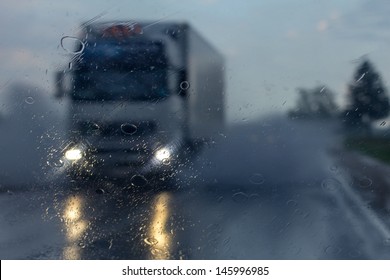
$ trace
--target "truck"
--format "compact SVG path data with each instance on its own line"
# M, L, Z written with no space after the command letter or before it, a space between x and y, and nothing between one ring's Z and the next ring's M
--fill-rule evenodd
M74 38L75 45L68 68L55 74L56 96L67 100L67 134L63 152L71 178L99 177L112 178L146 178L153 175L163 176L174 173L180 162L185 163L188 159L183 159L184 151L212 140L224 131L224 57L188 24L180 22L155 22L111 21L109 22L95 22L82 24L78 36Z

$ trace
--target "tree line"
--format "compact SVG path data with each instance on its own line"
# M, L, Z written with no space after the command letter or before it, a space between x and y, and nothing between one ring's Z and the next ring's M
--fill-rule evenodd
M353 74L352 81L349 83L347 93L347 104L345 108L341 110L337 105L334 99L336 94L323 85L310 89L298 88L298 97L295 108L289 111L289 116L296 119L305 118L338 118L343 122L346 127L354 129L364 129L369 130L373 121L387 117L390 111L390 106L388 92L383 83L380 75L372 64L368 59L364 59L358 66Z

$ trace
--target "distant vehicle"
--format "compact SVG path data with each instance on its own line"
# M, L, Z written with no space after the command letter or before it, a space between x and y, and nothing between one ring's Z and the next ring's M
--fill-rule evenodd
M184 23L138 23L123 21L119 22L102 22L82 25L82 31L77 40L69 69L56 73L57 97L65 97L69 100L68 117L69 140L64 151L64 157L70 164L70 174L74 177L97 175L107 177L125 177L140 174L164 174L172 171L179 160L181 151L196 143L208 141L224 129L224 58L192 28Z

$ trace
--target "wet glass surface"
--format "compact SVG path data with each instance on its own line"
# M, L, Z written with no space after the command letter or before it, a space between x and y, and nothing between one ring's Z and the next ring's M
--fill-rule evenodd
M333 1L227 1L209 0L187 1L146 1L138 2L99 0L91 4L68 1L61 4L43 0L0 3L0 17L5 28L0 29L0 153L0 259L390 259L390 177L389 98L388 85L390 69L388 18L389 6L385 0Z

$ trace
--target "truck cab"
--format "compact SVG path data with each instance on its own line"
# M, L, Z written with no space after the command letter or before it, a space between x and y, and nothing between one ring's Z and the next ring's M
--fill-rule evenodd
M64 159L69 162L71 177L81 177L97 175L107 177L129 177L139 174L148 174L172 172L180 158L180 152L190 143L210 140L208 131L215 133L222 129L223 115L222 93L223 83L221 57L217 56L206 62L207 57L199 57L199 61L191 61L196 46L191 46L188 25L175 23L143 24L123 21L125 22L106 22L84 25L76 43L75 50L67 71L58 72L56 78L57 96L68 98L67 128L68 136L64 151ZM201 83L194 79L200 79L212 69L217 69L218 80L213 81L205 80ZM206 55L205 49L196 49L196 53ZM207 93L207 98L202 99L202 91ZM204 123L205 119L209 120L208 124Z

